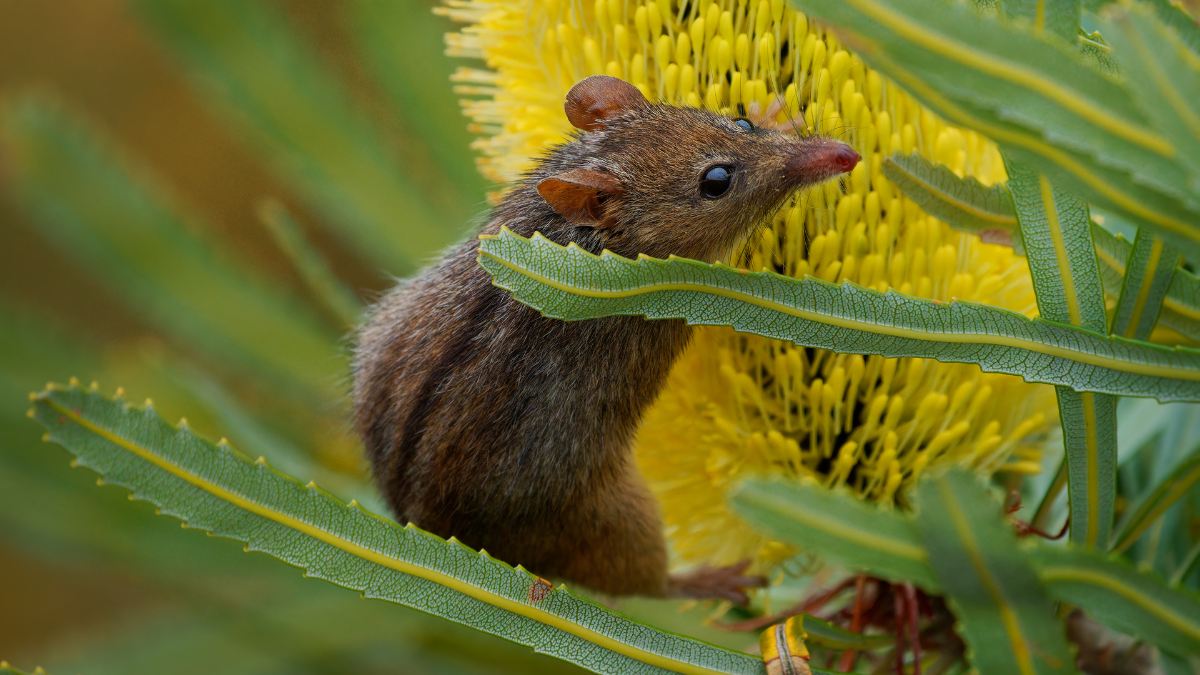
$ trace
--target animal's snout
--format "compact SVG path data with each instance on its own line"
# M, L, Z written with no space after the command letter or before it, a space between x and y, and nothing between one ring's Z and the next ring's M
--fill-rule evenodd
M838 175L852 171L860 160L860 156L854 149L842 142L826 138L816 137L803 140L795 145L785 165L788 178L797 186L813 185Z
M836 151L834 158L834 162L839 169L843 172L848 172L852 171L860 160L860 155L848 145L844 145Z

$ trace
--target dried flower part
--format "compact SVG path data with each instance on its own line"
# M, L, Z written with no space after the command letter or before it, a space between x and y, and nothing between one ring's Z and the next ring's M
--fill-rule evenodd
M714 109L786 131L819 132L846 140L864 157L848 179L797 195L732 262L754 269L768 268L795 277L807 275L935 299L985 302L1032 316L1036 307L1027 264L1010 249L953 230L904 197L881 172L882 159L894 152L918 152L989 185L1006 179L997 147L983 136L948 125L845 49L834 36L779 0L495 0L491 2L448 1L442 12L468 25L448 38L450 54L485 59L488 69L461 68L455 77L460 95L481 96L463 103L480 137L480 171L496 182L512 182L546 148L564 140L571 129L561 108L564 95L579 78L602 73L628 79L650 99ZM644 423L636 448L640 467L662 502L669 536L677 561L729 564L751 556L763 570L796 552L752 533L726 506L720 495L728 484L751 473L814 477L830 485L844 484L867 500L903 504L905 491L928 467L956 463L986 471L1037 472L1042 456L1036 440L1056 419L1053 389L1008 376L982 373L976 366L831 353L717 328L702 328Z

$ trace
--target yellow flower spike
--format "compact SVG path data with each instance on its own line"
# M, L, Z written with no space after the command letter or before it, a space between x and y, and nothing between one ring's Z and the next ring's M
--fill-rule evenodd
M742 72L734 72L731 77L729 93L729 101L730 105L735 105L742 100L742 92L744 84Z
M694 45L698 56L700 51L701 46L708 42L705 38L706 28L706 19L702 17L698 17L692 24L689 31L690 43Z
M869 101L872 109L877 110L881 108L884 84L882 76L876 71L872 70L867 73L866 78L866 89Z
M721 102L719 90L715 88L709 88L706 94L705 104L708 109L721 109Z
M874 464L873 471L871 471L872 477L867 486L866 490L869 492L874 490L887 475L889 469L896 460L898 437L896 431L889 431L883 436L882 445L882 452L879 453L879 458Z
M759 47L758 60L760 70L773 70L776 50L774 36L770 33L763 35L759 42Z
M650 37L656 41L662 35L663 27L662 13L657 2L646 5L647 13L648 26L650 30Z
M1021 474L1034 475L1041 473L1041 463L1030 461L1020 461L1016 462L1008 463L1002 465L996 469L997 473L1002 472L1017 473Z
M824 40L817 38L814 43L811 65L811 72L815 74L819 73L826 67L826 58L828 47Z
M662 24L670 32L676 22L676 18L671 10L671 4L670 0L655 0L655 4L661 17Z
M839 50L830 57L829 69L835 85L839 84L847 74L850 68L850 58L848 52Z
M784 13L787 6L785 0L770 0L771 12L771 19L777 28L783 19Z
M847 79L844 83L840 100L842 105L843 115L847 120L859 120L863 108L865 104L865 98L857 89L856 83L852 80Z
M594 12L595 20L602 31L609 32L612 27L612 23L608 13L608 4L607 0L595 0L594 7Z
M718 72L722 74L730 70L733 60L733 49L731 41L722 37L719 48L717 60L718 68Z
M765 34L771 18L771 9L769 0L760 0L756 8L755 25L755 33L754 37L759 37Z
M677 40L674 53L675 63L681 66L688 63L691 58L691 39L687 33L681 32Z
M621 23L613 26L613 39L615 48L621 59L627 61L630 57L630 48L629 32L625 24Z
M903 153L910 154L916 150L917 144L916 128L912 123L908 123L903 126L900 135L899 151Z
M721 21L722 12L720 7L715 3L711 3L704 14L704 43L709 44L716 33Z
M631 81L636 85L647 85L647 79L646 68L644 58L640 52L633 56L630 67L631 77Z
M680 76L679 90L681 98L686 99L696 94L694 92L696 76L694 67L690 64L685 64L680 69L679 78Z
M859 446L855 441L848 441L838 450L834 465L830 473L828 484L837 484L842 482L848 477L850 472L858 461L859 457L857 450Z
M877 500L885 506L893 504L897 492L903 480L902 470L900 464L893 460L888 466L887 478L883 489Z
M735 62L738 70L744 72L748 70L749 62L749 39L747 35L743 33L736 37L734 50Z
M484 59L488 68L463 68L454 76L478 139L481 171L495 183L512 183L546 147L565 141L571 129L561 112L564 93L587 73L606 72L628 77L648 98L705 107L732 115L762 115L778 93L784 97L784 111L774 119L755 118L756 123L829 132L853 144L863 157L854 173L793 198L731 264L772 269L785 275L851 279L872 288L913 293L945 302L954 297L993 304L1031 316L1037 311L1025 261L1010 251L951 230L902 195L881 172L882 160L893 152L919 152L989 186L1006 179L997 147L983 136L948 126L783 0L603 0L489 0L486 11L457 12L454 19L472 23L466 34L447 38L452 53ZM640 467L661 501L674 561L725 565L752 556L760 572L769 573L796 551L751 533L713 494L744 475L773 474L796 479L810 475L826 484L845 483L862 498L905 505L907 490L922 472L951 463L1019 473L1037 465L1042 450L1029 440L1053 423L1036 414L1053 410L1053 389L964 365L831 354L719 328L700 328L673 370L664 393L646 416L635 448Z
M604 68L599 45L595 39L589 37L584 40L584 54L587 71L591 74L604 74Z
M657 39L655 47L655 59L657 67L664 70L671 61L675 47L670 37L666 35L660 35Z
M719 23L719 31L722 38L728 43L732 44L735 38L733 20L733 13L729 10L725 10L721 12Z
M931 461L935 458L944 450L957 442L966 435L970 428L970 424L966 421L959 421L948 429L937 434L920 455L926 462Z
M797 84L793 82L786 87L784 96L789 116L794 117L799 113L800 107L800 101L796 85Z
M626 0L608 0L608 14L610 22L614 25L622 23L626 20Z
M864 219L868 227L868 231L872 237L877 233L881 215L881 203L879 193L874 191L868 191L864 199ZM862 182L867 184L864 190L869 190L869 176L853 177L854 185L857 187ZM857 165L854 171L858 171Z
M765 110L769 105L774 96L768 89L766 82L761 78L755 80L755 93L754 100L760 104L760 110Z
M815 97L815 107L820 110L824 109L830 95L832 87L832 78L830 72L823 68L816 73L818 73L816 77L817 93Z

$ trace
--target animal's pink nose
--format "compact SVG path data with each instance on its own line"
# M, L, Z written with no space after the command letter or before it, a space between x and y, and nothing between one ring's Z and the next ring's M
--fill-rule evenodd
M837 150L834 159L834 163L843 173L852 171L860 160L860 155L850 147L844 145Z
M854 149L839 141L821 137L813 137L791 144L792 153L786 162L786 171L791 183L797 187L801 187L815 184L854 170L861 157Z

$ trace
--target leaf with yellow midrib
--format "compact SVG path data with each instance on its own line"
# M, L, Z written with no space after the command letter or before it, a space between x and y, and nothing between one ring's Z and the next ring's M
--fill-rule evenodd
M353 502L348 506L311 484L307 486L274 471L262 460L252 461L226 444L215 445L193 434L186 426L171 427L151 407L137 408L77 386L51 388L34 397L33 417L48 429L48 438L75 453L77 464L98 471L105 483L128 487L136 498L156 504L161 512L181 518L187 527L244 542L248 551L260 551L303 569L306 576L323 579L373 598L402 604L505 638L600 673L666 673L760 675L764 670L760 659L639 624L524 571L461 545L367 512Z
M850 283L832 284L810 277L800 280L765 271L759 273L679 258L660 260L643 256L634 261L607 252L597 257L573 245L563 247L537 234L527 239L504 229L498 235L481 237L479 263L492 275L494 283L550 318L578 320L615 315L641 315L651 319L682 318L694 325L725 325L741 331L837 352L930 358L941 361L979 364L983 370L1019 375L1030 381L1061 385L1082 391L1153 397L1162 400L1200 400L1200 350L1170 348L1124 339L1025 316L989 305L957 301L944 303L907 296L894 291L882 293Z
M1054 187L1046 176L1006 159L1008 185L1027 254L1040 316L1106 334L1108 326L1103 287L1090 227L1088 207L1072 195ZM1090 548L1106 549L1112 525L1116 499L1116 396L1080 391L1061 386L1056 388L1066 455L1071 539Z
M1054 619L1052 600L1017 539L1011 525L1002 518L1003 506L983 484L979 475L960 469L920 481L915 490L916 526L949 605L958 620L957 629L967 643L970 663L981 673L1017 673L1025 675L1074 672L1074 662L1066 642L1062 624Z
M918 204L928 213L944 221L953 228L980 236L983 241L1011 246L1017 254L1026 255L1010 195L1003 186L986 187L970 178L959 178L943 165L936 165L918 154L895 153L883 161L883 173L899 187L904 195ZM1173 270L1170 284L1158 318L1162 324L1196 340L1200 340L1200 279L1177 265ZM1115 299L1122 293L1131 244L1092 222L1091 229L1106 294Z

